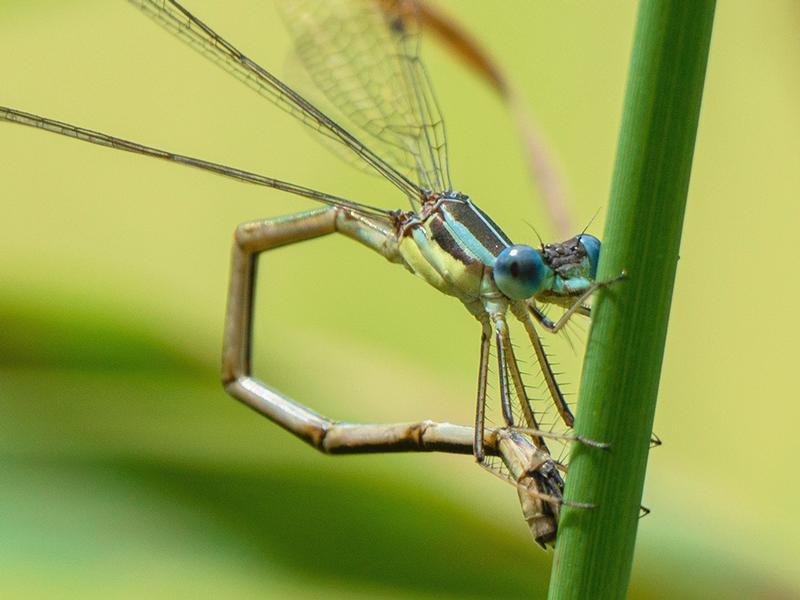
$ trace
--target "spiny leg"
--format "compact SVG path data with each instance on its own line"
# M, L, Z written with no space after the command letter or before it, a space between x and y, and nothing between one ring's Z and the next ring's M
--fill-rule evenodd
M523 303L515 303L511 308L514 315L523 325L533 348L551 398L558 412L566 426L571 428L574 423L574 417L564 398L557 381L534 323L527 309L527 305Z
M485 413L487 382L487 376L490 348L490 339L485 329L481 336L481 343L479 365L475 426L474 431L473 453L477 462L483 464L485 456L484 440L485 422Z
M357 240L385 255L389 255L390 233L387 224L339 207L327 207L287 217L244 223L237 228L233 246L230 284L223 346L222 380L227 391L234 397L322 452L329 453L351 453L409 451L440 451L469 454L473 452L474 432L472 428L428 421L413 423L381 424L342 423L333 421L271 389L251 374L251 357L254 295L257 257L261 252L338 232ZM495 454L496 442L490 434L482 445Z
M487 379L490 344L490 335L484 330L481 337L481 344L478 379L475 426L474 455L477 461L490 471L494 472L493 467L484 464L485 454L484 444L485 434L485 414ZM524 398L523 411L526 415L526 422L533 423L533 427L509 427L510 430L530 436L541 442L536 445L549 454L548 450L542 438L576 441L598 448L608 448L607 444L592 441L575 434L564 434L540 430L529 404L513 351L509 340L508 345L510 362L508 363L513 372L517 373L511 377L517 381L514 385L519 385L518 391Z
M624 271L617 276L607 280L599 281L594 281L584 293L575 300L559 319L555 323L544 315L538 308L533 305L529 305L529 309L539 323L544 327L553 333L558 332L569 320L575 312L589 316L589 309L583 305L589 298L593 294L598 290L609 286L618 281L625 279L628 275Z
M507 325L503 319L499 316L495 318L495 344L497 357L501 407L503 418L507 427L514 427L515 425L511 404L508 377L508 362L506 356L506 346L504 339L508 336L507 331Z
M585 445L601 449L607 449L611 446L606 443L594 441L577 434L551 432L541 429L533 413L527 394L509 336L506 340L507 346L508 366L526 421L530 425L526 427L510 427L511 430L531 436L538 447L549 453L549 449L544 442L544 438L557 440L576 441Z
M536 446L544 450L549 453L549 450L542 436L532 432L538 432L540 428L533 412L511 342L507 322L503 319L497 318L497 322L502 322L502 327L498 326L497 330L502 339L502 343L504 350L505 363L515 389L515 391L527 425L527 433L533 436L533 440Z
M550 454L542 438L561 439L572 439L593 447L607 448L608 444L592 441L577 435L561 434L543 431L539 428L529 404L523 381L514 356L506 321L501 315L497 315L493 318L495 322L495 334L500 384L501 404L503 415L507 428L525 433L532 436L538 448ZM510 372L526 419L533 423L533 427L519 428L515 425L511 404L509 384L509 374ZM545 363L549 371L551 369L545 355Z
M528 435L535 437L539 436L551 439L561 440L573 442L578 442L584 445L600 449L608 449L612 446L607 443L591 440L581 435L570 433L560 433L543 431L537 428L514 427L513 431Z
M564 423L571 428L574 424L574 416L561 391L540 338L536 329L531 315L545 328L554 333L558 332L568 321L573 314L577 313L589 315L591 310L583 304L593 293L600 289L623 279L628 275L623 271L620 275L608 280L593 282L589 288L570 306L555 324L548 318L532 303L525 303L512 305L512 311L522 323L533 347L550 395ZM610 445L583 439L577 440L590 445L608 448Z

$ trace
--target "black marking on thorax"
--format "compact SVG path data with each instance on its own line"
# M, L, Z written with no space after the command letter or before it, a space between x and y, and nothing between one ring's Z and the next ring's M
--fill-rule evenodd
M512 245L511 241L497 224L475 204L462 194L454 194L450 197L441 200L437 212L445 218L449 225L456 223L466 231L467 235L453 227L457 236L462 237L461 242L470 252L470 245L477 243L486 251L494 257L498 256L507 246ZM476 249L472 248L470 253L474 253Z
M459 244L446 226L443 217L439 214L434 214L429 221L429 226L433 239L445 252L464 265L468 265L477 261L476 257L469 253Z

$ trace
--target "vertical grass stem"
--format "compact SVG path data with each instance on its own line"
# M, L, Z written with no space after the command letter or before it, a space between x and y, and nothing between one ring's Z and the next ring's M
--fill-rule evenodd
M565 507L562 515L549 595L551 600L625 598L627 591L668 321L715 8L715 0L644 0L640 3L598 278L610 278L625 270L629 278L597 293L581 383L576 429L582 436L613 444L609 452L576 444L573 452L565 495L570 500L595 503L595 510Z

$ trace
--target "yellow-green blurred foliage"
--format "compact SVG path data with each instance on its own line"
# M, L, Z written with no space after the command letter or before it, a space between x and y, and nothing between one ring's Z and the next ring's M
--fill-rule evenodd
M551 557L531 544L513 490L472 465L468 458L441 455L326 458L226 397L216 381L231 234L237 222L309 208L306 201L186 169L0 123L0 595L7 597L228 597L521 596L545 590ZM644 501L654 512L640 524L632 597L787 597L800 593L798 494L797 318L795 261L800 177L800 4L729 1L719 2L655 429L666 444L652 454ZM0 103L392 208L403 206L403 198L379 180L359 174L331 155L295 122L150 23L123 1L5 1L0 4ZM479 332L464 308L347 240L327 239L273 253L262 262L258 368L264 379L335 418L370 420L438 419L470 423ZM445 4L513 73L565 172L579 229L607 202L635 14L634 3L449 1ZM529 183L509 117L492 92L428 39L426 54L447 119L453 178L516 239L531 239L530 222L548 239L553 232ZM284 73L289 42L270 2L192 0L188 5L268 68ZM559 346L568 384L578 382L577 359ZM590 230L602 232L602 215Z

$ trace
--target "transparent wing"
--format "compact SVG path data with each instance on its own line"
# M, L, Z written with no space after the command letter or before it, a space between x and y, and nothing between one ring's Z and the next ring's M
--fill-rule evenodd
M385 219L390 223L392 216L392 212L372 207L309 188L228 166L147 146L99 132L7 107L0 106L0 120L36 128L86 142L190 166L230 178L279 190L312 199L325 204L344 207L359 213Z
M414 202L425 196L425 191L349 132L268 71L251 60L175 0L128 0L156 22L251 88L306 124L343 144L405 193Z
M419 57L420 27L417 2L409 0L279 0L278 4L295 41L295 52L313 81L336 113L336 118L363 137L406 177L413 178L420 188L432 191L451 191L444 123L427 72Z

